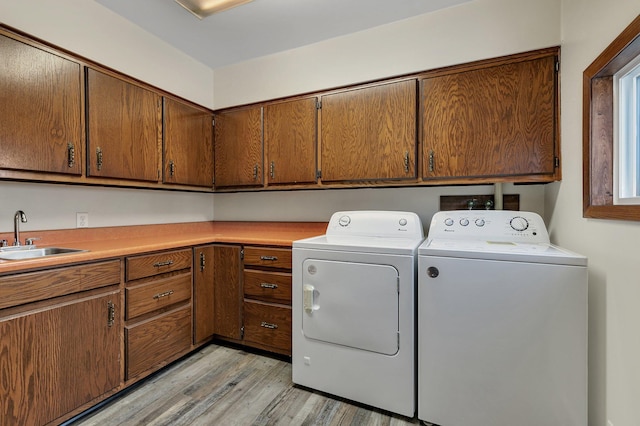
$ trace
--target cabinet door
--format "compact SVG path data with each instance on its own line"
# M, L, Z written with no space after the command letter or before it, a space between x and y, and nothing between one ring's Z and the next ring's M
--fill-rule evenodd
M267 180L268 184L316 183L316 156L317 102L315 97L269 105L264 108L264 140L267 162Z
M416 80L409 80L342 92L322 97L321 122L321 168L323 181L346 181L408 179L416 177L415 159L416 145Z
M213 187L213 117L212 113L172 99L164 98L164 164L163 183L169 183L207 187Z
M215 164L215 187L252 186L259 186L263 184L263 177L262 110L261 106L228 111L216 114L214 130L215 136L214 146Z
M0 406L2 410L1 423L41 425L52 421L117 387L120 383L121 333L120 294L118 290L56 304L46 309L38 309L0 319L0 379ZM109 323L109 303L114 305L113 323Z
M213 249L214 317L214 331L216 335L239 340L242 336L241 332L242 322L242 290L240 281L241 271L240 247L236 246L214 245Z
M81 69L79 64L0 34L0 118L0 168L6 169L60 173L77 175L81 174L81 163L83 149L81 115Z
M200 343L213 336L215 320L214 311L215 307L214 300L214 274L216 267L214 261L216 249L214 245L194 247L194 297L193 301L194 305L194 344Z
M423 124L422 141L423 179L439 178L507 176L550 174L555 173L555 134L556 130L555 67L555 55L549 57L424 79L421 83L422 115Z
M159 144L161 132L161 97L152 91L91 69L87 70L88 166L87 175L91 176L144 181L159 181Z

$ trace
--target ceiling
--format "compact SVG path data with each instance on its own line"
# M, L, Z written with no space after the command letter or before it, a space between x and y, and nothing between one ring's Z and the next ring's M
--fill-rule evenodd
M191 14L173 0L94 0L211 68L216 68L314 43L347 34L356 32L463 3L470 0L259 0L213 15L201 20Z

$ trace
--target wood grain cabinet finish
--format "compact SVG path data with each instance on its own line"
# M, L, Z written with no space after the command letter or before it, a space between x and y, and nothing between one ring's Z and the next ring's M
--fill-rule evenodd
M291 356L291 286L292 282L291 271L291 249L255 246L245 246L244 251L244 283L243 287L244 301L244 343L249 346L285 355Z
M214 137L214 155L215 187L221 187L263 186L263 173L262 106L229 110L215 114Z
M348 181L402 180L416 178L416 160L415 155L417 147L416 130L416 79L383 84L321 96L321 177L323 182Z
M108 393L113 393L121 384L122 323L119 260L29 273L21 273L0 277L0 289L4 309L0 309L0 407L0 425L32 425L57 424L75 410L95 402ZM66 292L61 292L66 281L70 284ZM27 295L20 295L19 288L20 284Z
M214 262L215 246L213 245L202 246L194 247L193 292L194 334L193 343L196 344L203 342L213 337L215 331L214 327L215 315L214 308L214 278L215 266Z
M241 247L229 245L214 245L213 250L213 264L214 270L213 274L214 294L214 331L215 335L225 338L240 340L242 337L242 297L241 274L242 263L241 258Z
M192 321L192 248L172 250L129 257L125 258L126 270L125 297L126 323L125 328L125 346L126 352L125 377L126 381L133 381L162 367L192 349L193 326Z
M551 181L556 171L556 134L557 130L556 97L556 55L549 56L469 70L465 72L456 71L423 79L420 88L422 107L422 160L423 180L435 180L458 178L466 179L513 176L546 176Z
M160 180L158 168L162 126L162 115L161 96L157 93L124 80L87 67L86 78L88 158L87 176L156 182Z
M264 141L266 156L266 180L268 185L287 184L316 183L317 102L317 98L313 97L271 104L264 107Z
M164 141L163 182L168 183L212 188L214 175L213 166L213 114L207 110L198 108L176 100L164 97L164 128L163 135Z
M83 152L81 92L81 65L49 51L44 50L13 38L0 31L0 125L0 169L43 172L62 174L78 175L82 174Z

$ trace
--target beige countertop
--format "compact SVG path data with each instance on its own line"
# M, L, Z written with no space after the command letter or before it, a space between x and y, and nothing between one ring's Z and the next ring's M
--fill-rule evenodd
M85 252L23 260L0 260L0 275L18 271L45 268L118 257L155 251L214 243L233 243L237 244L291 247L293 241L305 238L325 234L327 223L317 222L212 222L187 223L97 228L89 228L49 231L31 231L21 233L21 240L28 238L41 238L34 243L39 247L62 247L86 250ZM13 233L0 233L0 239L6 239L11 243L13 239Z

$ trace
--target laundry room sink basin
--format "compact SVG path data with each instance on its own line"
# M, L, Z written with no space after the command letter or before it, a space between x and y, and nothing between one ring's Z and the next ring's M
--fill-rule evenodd
M69 248L56 247L36 248L26 247L22 248L9 250L4 250L0 251L0 259L7 260L21 260L70 254L85 252L88 250Z

